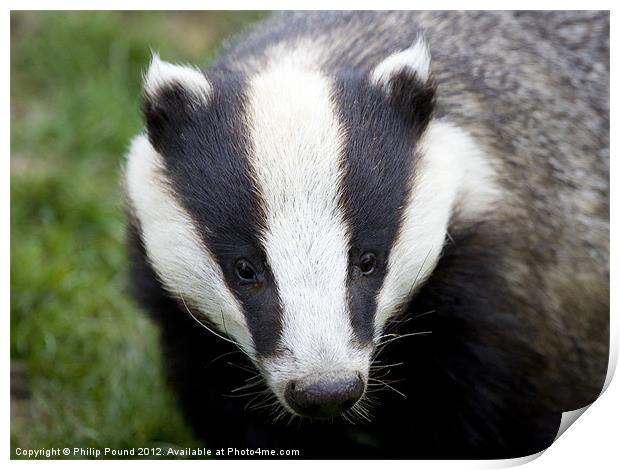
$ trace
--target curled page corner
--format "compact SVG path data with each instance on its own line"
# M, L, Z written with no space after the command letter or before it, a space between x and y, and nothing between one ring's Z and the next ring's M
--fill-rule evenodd
M592 405L590 404L575 410L567 411L562 414L560 425L557 433L554 439L554 443L584 412Z
M509 459L493 461L492 468L507 468L520 466L535 460L547 451L553 444L540 451L530 455ZM563 412L557 434L556 435L553 441L554 443L582 414L592 405L590 404L582 408L565 412Z
M610 338L610 345L608 365L605 381L598 398L606 391L614 375L618 360L618 349L617 342L613 341L613 333ZM593 402L581 408L575 410L563 412L562 415L560 425L557 433L554 439L554 443L591 405L597 400L594 400ZM613 322L609 326L613 328Z

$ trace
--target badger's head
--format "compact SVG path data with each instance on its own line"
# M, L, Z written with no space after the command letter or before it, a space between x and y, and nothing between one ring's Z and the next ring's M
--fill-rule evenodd
M164 286L190 310L240 346L250 356L281 403L294 414L315 417L338 415L354 405L365 392L372 355L388 319L396 314L434 267L443 245L457 182L444 158L454 149L442 137L447 131L430 123L435 93L430 77L430 57L425 45L419 40L412 48L388 56L371 71L345 71L332 76L289 60L278 61L257 75L214 69L205 73L195 68L162 62L155 56L144 80L145 134L137 137L131 147L125 176L128 200L150 262Z

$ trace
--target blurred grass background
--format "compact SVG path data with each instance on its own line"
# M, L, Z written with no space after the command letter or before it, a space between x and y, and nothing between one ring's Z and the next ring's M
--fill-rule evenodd
M121 191L119 181L123 156L131 137L141 129L139 109L141 75L149 61L151 48L167 60L204 65L216 52L223 39L264 15L254 12L11 12L11 447L14 456L15 448L68 447L96 447L187 446L198 445L183 422L163 377L155 327L132 303L128 295Z

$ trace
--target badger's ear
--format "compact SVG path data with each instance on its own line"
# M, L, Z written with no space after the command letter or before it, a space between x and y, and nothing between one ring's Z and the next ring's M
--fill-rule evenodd
M153 54L149 69L144 76L143 87L143 112L149 139L156 149L162 136L169 132L178 130L183 123L189 119L196 110L208 103L211 91L211 87L204 73L196 67L169 63L161 60L157 54Z
M435 105L436 88L431 75L431 55L425 40L420 35L410 48L393 54L387 57L372 70L371 77L372 82L386 93L392 104L414 127L420 133L424 130L431 118Z

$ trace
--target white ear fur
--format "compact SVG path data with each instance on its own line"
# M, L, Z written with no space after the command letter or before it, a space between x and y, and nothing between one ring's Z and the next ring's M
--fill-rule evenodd
M144 78L144 89L147 96L153 99L163 89L168 86L179 84L186 90L194 95L201 100L207 101L211 90L211 86L203 72L196 67L188 65L173 64L168 62L162 61L157 53L153 53L152 59L148 70Z
M426 42L423 37L419 36L410 48L393 54L389 56L376 66L372 72L372 79L374 83L383 86L387 85L393 77L404 72L416 76L418 80L423 83L429 80L431 56Z

